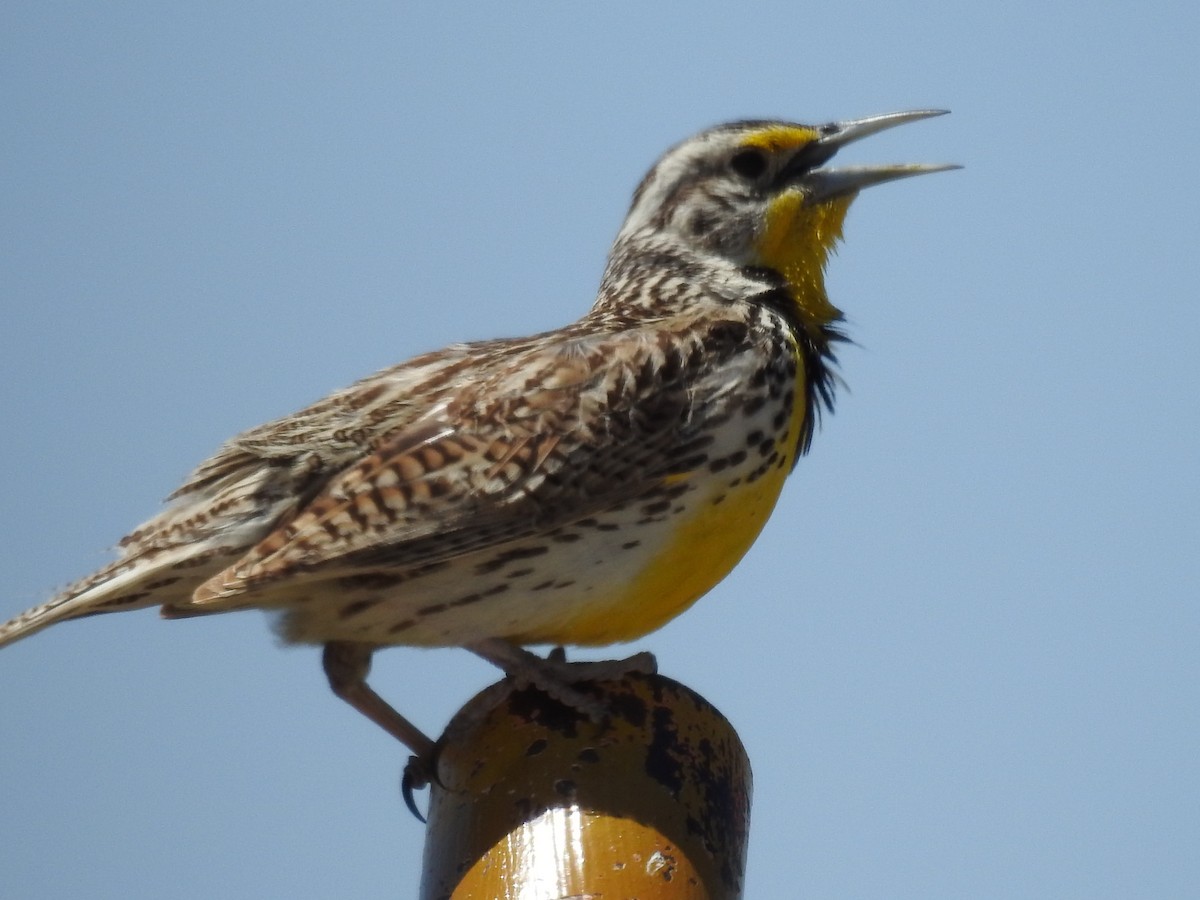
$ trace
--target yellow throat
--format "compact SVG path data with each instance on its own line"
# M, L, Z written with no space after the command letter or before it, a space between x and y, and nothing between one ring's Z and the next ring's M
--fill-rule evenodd
M790 188L771 200L757 248L760 263L782 274L806 327L816 329L840 318L841 313L829 300L825 286L825 268L829 257L841 237L845 216L854 198L852 194L834 198L814 205L809 203L800 188Z

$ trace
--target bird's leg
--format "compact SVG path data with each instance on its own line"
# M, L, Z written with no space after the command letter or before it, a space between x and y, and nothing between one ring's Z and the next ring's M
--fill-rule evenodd
M415 753L415 763L417 773L431 765L435 743L381 698L366 682L374 646L367 644L343 641L325 643L323 654L323 666L332 690L336 695L382 728Z
M609 713L603 704L572 687L577 682L617 679L631 673L652 674L656 672L657 665L652 653L642 652L625 659L568 663L562 648L555 648L547 658L543 658L505 640L493 638L467 645L467 649L503 669L513 680L518 687L533 686L562 703L585 714L594 721L602 721Z

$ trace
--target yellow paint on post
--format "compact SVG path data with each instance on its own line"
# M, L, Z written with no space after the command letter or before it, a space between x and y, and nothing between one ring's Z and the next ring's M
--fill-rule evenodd
M668 898L710 900L697 869L681 850L655 830L633 819L617 818L569 806L548 809L532 821L521 824L492 847L469 869L452 896L456 900L468 898L546 898L607 897Z
M420 900L537 900L567 897L637 897L643 900L737 900L742 893L750 800L750 771L743 747L729 723L699 695L662 676L629 675L619 680L577 685L613 713L602 725L534 690L514 692L506 683L494 685L464 706L438 743L437 782L432 788Z

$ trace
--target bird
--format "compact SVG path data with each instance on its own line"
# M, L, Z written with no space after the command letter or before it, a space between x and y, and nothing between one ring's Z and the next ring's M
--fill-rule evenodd
M455 344L382 370L291 415L248 430L226 442L171 494L164 509L119 541L116 560L0 626L0 647L61 621L158 605L167 619L259 608L275 615L284 642L319 645L332 691L425 759L435 744L366 683L373 652L391 646L464 647L571 704L587 707L558 656L537 657L528 645L599 646L639 639L682 613L728 574L759 535L798 459L808 451L822 411L833 411L843 316L826 294L825 270L852 201L863 188L958 166L929 164L828 167L840 148L885 130L945 113L923 109L815 125L764 119L733 121L704 130L669 149L641 180L609 254L594 305L574 324L530 336ZM629 664L653 665L645 653Z

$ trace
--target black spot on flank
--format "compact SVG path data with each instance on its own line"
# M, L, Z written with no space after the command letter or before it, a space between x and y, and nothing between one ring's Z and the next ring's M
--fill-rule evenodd
M713 506L721 504L726 498L726 494L719 494L711 500Z
M572 543L580 540L582 536L580 534L573 532L564 532L552 535L552 540L559 543Z
M392 634L397 634L409 630L415 626L415 621L410 619L405 619L389 627L388 631Z
M594 518L586 518L575 522L576 527L583 527L590 528L598 526L598 521Z
M503 593L509 590L510 588L509 584L500 583L483 592L482 591L484 597L488 597Z
M479 593L472 593L456 599L447 604L452 607L459 607L472 604L483 599L483 595Z
M670 507L671 503L669 499L662 499L645 505L642 509L643 514L650 516L655 516L667 511Z
M619 524L607 522L598 524L596 527L598 531L609 532L619 530L620 526Z
M738 450L731 454L728 458L729 465L734 466L740 465L742 463L746 460L747 454L745 450Z
M506 561L510 561L535 557L547 553L549 548L543 545L538 545L510 550L500 554L498 558L502 558Z
M775 448L775 441L772 439L767 439L762 441L758 448L758 451L761 456L767 456L773 453Z
M375 606L380 602L379 597L352 602L342 607L339 611L339 618L346 619L353 617Z
M552 579L533 586L528 590L535 591L539 591L547 589L554 586L554 580Z
M436 604L432 604L418 609L417 612L420 615L430 615L440 613L448 609L447 604L441 603Z
M762 477L768 471L775 460L775 454L772 454L767 460L751 472L746 479L746 483L752 483Z
M714 473L722 471L729 466L729 461L724 458L718 458L709 463L709 470Z
M747 446L754 446L762 442L765 436L761 430L755 429L747 434L746 441Z
M407 580L406 576L379 572L370 572L357 575L349 576L338 579L338 586L344 589L354 589L375 590L384 589L396 586Z
M521 578L533 573L536 570L530 567L526 567L519 569L513 570L507 573L505 577L511 580Z
M773 427L777 430L782 430L787 421L789 411L785 409L781 409L776 415L773 420Z
M767 399L763 396L759 395L751 398L746 401L742 408L743 415L752 416L758 413L764 406Z
M549 548L543 544L529 547L512 549L500 553L475 567L477 574L488 574L499 569L513 561L535 557L547 553Z
M449 562L443 560L422 565L409 570L408 575L384 576L396 579L396 583L407 580L411 577L428 575L428 574L448 568Z
M639 546L641 542L638 540L632 540L622 544L620 549L629 550L633 549Z

